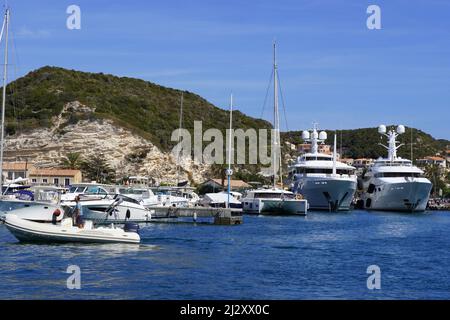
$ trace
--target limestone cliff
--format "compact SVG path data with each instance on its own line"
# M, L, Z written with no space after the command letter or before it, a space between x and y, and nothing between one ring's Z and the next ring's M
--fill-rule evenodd
M5 142L5 161L27 161L39 167L58 167L62 158L70 152L79 152L86 159L97 153L102 153L112 168L116 170L116 177L122 177L136 175L144 175L152 178L157 182L175 183L177 179L188 180L194 184L203 181L207 174L208 167L204 165L194 165L188 158L180 163L180 173L178 177L176 160L170 152L163 152L151 142L125 128L118 126L111 120L89 117L96 110L76 101L65 104L60 114L52 118L52 125L47 128L38 128L8 136ZM76 114L79 120L74 123L70 123L72 114Z

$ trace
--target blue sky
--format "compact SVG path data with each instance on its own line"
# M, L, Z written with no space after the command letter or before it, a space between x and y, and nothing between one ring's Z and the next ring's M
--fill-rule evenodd
M312 122L318 122L321 128L334 129L374 127L381 123L400 123L417 127L439 138L450 139L450 1L444 0L409 1L321 0L213 0L117 1L107 0L39 1L8 0L12 11L11 24L13 41L10 72L11 78L21 76L34 69L47 65L140 78L171 87L195 92L219 107L228 108L229 93L233 91L237 108L252 116L271 119L270 104L263 110L263 104L271 70L272 40L277 40L279 71L286 107L288 130L310 129ZM381 7L382 30L368 30L366 26L367 8L371 3ZM81 7L81 30L67 30L66 25L66 9L71 3ZM282 119L282 129L286 129L286 121Z

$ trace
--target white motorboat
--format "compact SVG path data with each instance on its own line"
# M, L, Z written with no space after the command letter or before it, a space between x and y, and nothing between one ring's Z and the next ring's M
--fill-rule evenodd
M397 156L397 150L403 145L397 145L396 137L405 132L405 126L399 125L396 131L392 130L388 132L386 126L380 125L377 131L388 138L388 146L384 146L388 151L388 158L380 158L371 165L363 176L362 180L363 192L361 199L363 207L370 210L398 211L411 212L420 212L425 210L427 205L432 187L432 183L428 179L423 176L424 172L420 169L412 164L411 160L401 158Z
M265 214L269 215L273 214L282 215L307 215L308 207L308 202L302 199L298 199L294 193L277 188L273 188L271 189L259 189L248 191L244 199L242 199L242 208L244 212L252 214Z
M161 187L152 187L151 189L157 198L158 206L184 207L190 207L196 205L200 199L198 195L193 191L193 188L187 187L159 186Z
M113 222L115 223L136 222L148 222L151 218L151 211L143 206L139 201L121 195L117 195L112 199L81 199L80 203L83 216L84 219L93 221L97 224L105 224ZM74 202L64 202L63 206L67 215L70 215L71 210L75 207L76 203Z
M64 211L62 207L57 204L46 203L44 202L26 201L18 202L21 207L12 210L8 212L4 212L0 213L0 218L4 218L7 214L12 213L18 217L26 220L45 223L55 221L61 221L63 217Z
M308 201L311 210L344 211L350 210L352 201L357 188L357 177L355 173L356 168L341 162L337 161L336 144L336 137L333 155L325 154L319 152L318 144L323 142L327 139L327 135L325 131L319 133L315 124L312 133L305 131L301 134L303 139L311 142L311 152L298 157L296 162L289 167L289 178L291 182L293 192L300 194Z
M67 193L61 195L61 202L67 202L74 201L76 196L82 196L87 199L88 198L93 199L112 198L116 193L115 187L111 185L103 184L99 184L94 182L92 183L80 183L71 185Z
M151 189L147 187L140 187L130 186L132 187L125 186L121 186L116 189L116 193L123 195L127 197L135 200L142 204L145 207L159 206L162 205L161 198L155 195Z
M234 192L230 192L230 197L228 196L228 192L220 192L216 193L206 193L200 201L199 204L203 206L211 207L236 208L242 208L242 204L236 197L241 194L240 193Z
M19 241L28 242L72 242L95 243L127 243L136 244L140 243L140 237L135 226L129 226L128 230L126 224L124 229L113 226L94 228L92 221L86 221L84 227L80 228L72 225L72 218L64 218L60 224L39 223L23 219L14 214L7 214L5 218L5 224L8 229Z

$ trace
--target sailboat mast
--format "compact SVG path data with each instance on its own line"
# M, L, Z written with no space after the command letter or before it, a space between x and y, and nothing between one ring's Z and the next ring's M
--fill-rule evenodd
M229 139L228 154L228 160L227 181L227 187L228 195L227 208L230 208L230 194L231 190L230 183L232 171L231 170L231 161L232 149L231 151L232 145L232 122L233 102L233 94L231 94L230 101L230 109L229 130L229 136L228 141Z
M335 177L337 172L337 135L335 132L334 137L334 141L333 158L333 164L332 173L333 177Z
M180 110L179 127L178 144L180 143L181 137L182 122L183 112L183 92L181 93L180 104ZM181 157L180 153L181 150L178 150L177 157L177 187L179 183L180 169L180 157ZM181 149L181 145L180 148Z
M3 82L2 105L1 131L0 144L0 185L3 189L3 164L4 142L4 132L5 118L6 92L7 74L8 52L8 37L9 13L9 9L6 8L4 26L5 24L5 50L4 65Z
M277 74L276 51L276 44L274 41L273 48L273 57L274 79L274 140L273 149L274 147L273 154L273 187L276 188L277 178L277 170L279 158L278 159L279 130L278 107L278 78Z

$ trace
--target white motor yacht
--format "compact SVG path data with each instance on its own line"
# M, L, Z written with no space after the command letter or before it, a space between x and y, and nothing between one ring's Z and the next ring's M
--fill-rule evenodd
M83 216L83 219L93 221L97 224L102 224L114 222L114 223L137 222L148 222L151 218L151 211L143 206L139 201L117 194L111 199L107 198L101 199L92 199L81 197L80 203ZM65 208L66 215L70 215L76 204L75 202L66 202L61 205Z
M316 124L312 132L304 131L301 137L306 141L311 142L311 152L298 157L296 162L289 167L289 178L291 182L291 187L293 192L302 195L308 202L311 210L344 211L349 210L355 193L357 188L357 177L355 173L356 168L341 162L337 161L336 142L333 155L318 152L318 144L324 142L327 138L327 134L323 131L318 133Z
M388 146L384 146L388 151L388 158L380 158L371 165L363 177L363 193L361 199L365 208L371 210L399 211L410 212L417 212L424 211L427 205L432 187L432 183L428 179L423 176L424 172L420 169L412 164L411 160L401 158L397 156L397 150L403 145L397 145L397 137L405 132L405 126L399 125L396 131L392 130L388 132L386 126L380 125L377 131L382 135L387 137L388 141Z

